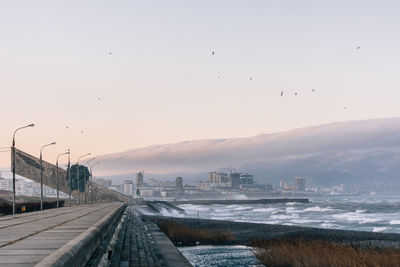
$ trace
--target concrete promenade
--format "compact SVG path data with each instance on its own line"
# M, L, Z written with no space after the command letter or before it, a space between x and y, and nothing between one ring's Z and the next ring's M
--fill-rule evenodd
M84 205L26 213L13 216L8 216L0 217L0 267L5 266L33 266L37 264L40 266L70 266L72 262L75 266L79 266L97 247L102 238L102 233L123 208L123 204L115 202L115 203ZM79 250L83 250L88 255L84 255Z
M117 244L115 248L111 259L110 266L133 267L190 267L191 265L187 260L168 238L153 222L147 221L143 221L139 212L132 206L131 206L126 209L123 222L124 222L121 226L122 230L118 238Z

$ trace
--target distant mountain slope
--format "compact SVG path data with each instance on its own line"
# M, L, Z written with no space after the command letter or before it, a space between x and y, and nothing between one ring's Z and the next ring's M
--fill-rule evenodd
M256 173L258 180L270 180L274 182L284 178L289 180L298 175L306 176L317 184L358 183L363 179L389 181L400 178L400 118L391 118L342 122L302 128L286 132L271 134L263 134L247 138L202 140L181 142L174 144L156 145L148 147L130 150L120 153L107 155L100 157L102 167L100 171L110 174L130 173L143 169L148 172L159 173L196 173L231 167Z

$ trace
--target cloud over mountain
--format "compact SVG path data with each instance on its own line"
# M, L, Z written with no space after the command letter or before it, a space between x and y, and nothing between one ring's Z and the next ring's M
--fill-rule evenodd
M281 178L302 175L322 184L331 184L330 179L336 179L335 183L355 178L382 179L394 179L400 176L400 131L400 118L389 118L358 121L341 122L297 129L291 131L271 134L263 134L247 138L200 140L194 141L187 141L174 144L156 145L148 147L129 150L121 153L100 156L101 166L100 171L105 174L115 174L132 173L142 169L154 173L191 173L211 171L217 169L231 167L256 173L260 179L270 179L274 181Z

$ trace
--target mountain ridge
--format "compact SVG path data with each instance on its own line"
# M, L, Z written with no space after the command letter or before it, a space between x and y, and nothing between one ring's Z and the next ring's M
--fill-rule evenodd
M336 173L338 181L342 181L341 177L351 177L350 180L358 176L357 181L361 178L367 176L369 180L374 178L393 179L400 176L396 174L400 160L400 117L339 122L299 128L289 131L267 134L260 134L250 137L226 138L186 141L133 149L98 157L102 164L100 171L114 174L133 173L142 169L154 173L197 173L211 171L230 167L251 172L256 172L260 179L276 181L279 177L306 175L317 184L331 184L318 176L327 173ZM368 176L363 169L369 169Z

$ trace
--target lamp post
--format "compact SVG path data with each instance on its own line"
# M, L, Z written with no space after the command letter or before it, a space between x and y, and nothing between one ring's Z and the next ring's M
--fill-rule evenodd
M86 170L84 173L84 202L86 205L87 201L86 184ZM83 165L89 165L89 163L95 159L95 157L85 162Z
M15 135L18 130L30 127L34 127L35 126L34 123L32 123L30 124L16 129L13 134L12 147L12 164L13 182L13 215L15 214L16 210L16 198L15 179Z
M41 192L40 203L40 207L42 211L43 209L43 167L42 152L43 148L47 147L48 146L55 145L56 143L57 142L53 142L48 144L47 144L43 146L42 147L40 151L40 188Z
M92 168L100 163L98 160L96 163L90 166L90 179L91 177L90 186L90 191L91 197L90 195L91 201L92 204L93 202L93 181Z
M79 157L77 161L77 173L76 171L77 175L78 187L78 204L80 204L80 186L79 171L79 160L84 157L91 155L91 153L88 153L84 155Z
M59 154L58 156L57 154L56 167L56 175L57 191L57 208L59 208L59 186L58 169L58 161L60 156L68 154L69 156L70 152L69 149L67 152Z
M70 153L68 155L68 168L67 173L69 185L69 206L71 206L71 195L72 187L71 183L70 168ZM70 151L69 149L68 152L70 152Z

